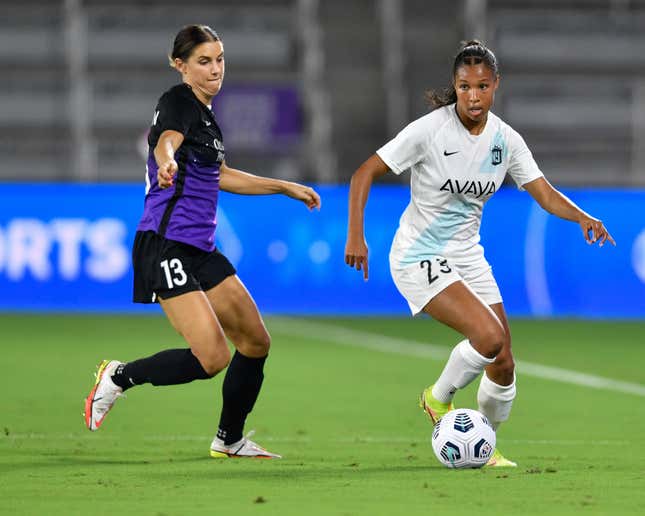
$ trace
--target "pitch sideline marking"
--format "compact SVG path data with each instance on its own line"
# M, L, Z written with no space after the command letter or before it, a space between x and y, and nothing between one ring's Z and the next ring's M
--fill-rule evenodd
M308 444L321 441L343 444L351 443L358 444L404 444L408 443L423 444L427 443L428 439L421 439L417 436L374 436L352 437L331 439L319 437L287 436L276 436L266 435L261 439L267 442L293 444ZM505 443L527 444L534 445L591 446L626 446L634 442L623 440L567 440L513 439L504 439ZM25 441L34 440L68 441L89 441L96 438L85 432L80 433L19 433L0 436L0 442L20 440ZM206 435L148 435L140 437L143 442L200 442L207 443L211 441L213 437ZM100 441L120 441L123 437L102 435Z
M451 350L447 347L410 340L385 336L363 331L350 329L335 325L306 321L285 317L275 317L270 320L270 328L275 331L287 335L333 343L339 345L413 357L420 357L438 361L445 361L448 357ZM621 381L562 368L549 366L525 361L516 361L517 370L522 374L542 379L546 379L575 385L636 395L645 397L645 385Z

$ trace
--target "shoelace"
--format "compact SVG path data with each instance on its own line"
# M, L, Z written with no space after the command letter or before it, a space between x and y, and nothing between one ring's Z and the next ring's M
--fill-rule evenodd
M243 437L241 444L234 453L237 454L238 452L246 447L249 448L253 448L264 453L268 453L266 450L250 439L255 433L255 430L251 430Z

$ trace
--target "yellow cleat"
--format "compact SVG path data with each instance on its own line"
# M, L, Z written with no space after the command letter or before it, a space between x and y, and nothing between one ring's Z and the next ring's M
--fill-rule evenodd
M485 467L517 467L516 463L505 458L498 449L495 449L494 453L488 461Z
M453 403L443 403L437 400L432 394L432 389L433 385L423 390L420 396L419 406L424 410L430 419L432 424L435 425L445 414L454 409Z

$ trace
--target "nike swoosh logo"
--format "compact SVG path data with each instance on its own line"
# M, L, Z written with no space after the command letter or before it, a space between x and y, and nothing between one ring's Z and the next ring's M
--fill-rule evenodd
M447 152L445 149L444 151L444 156L448 156L453 155L461 151Z

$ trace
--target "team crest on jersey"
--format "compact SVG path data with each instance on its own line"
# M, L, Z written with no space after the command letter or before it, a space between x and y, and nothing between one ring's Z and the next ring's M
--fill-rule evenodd
M502 163L502 159L503 151L502 147L498 145L495 145L492 149L491 154L492 152L492 158L491 162L494 166L498 165Z

